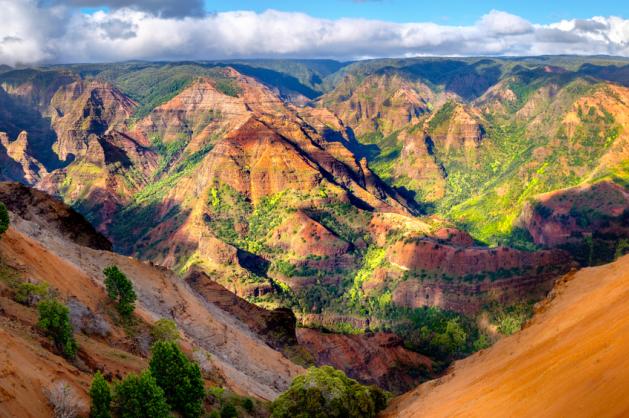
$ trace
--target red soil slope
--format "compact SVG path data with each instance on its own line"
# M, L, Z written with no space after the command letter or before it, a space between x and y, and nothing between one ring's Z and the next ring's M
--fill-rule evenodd
M629 416L629 266L629 255L613 263L595 268L586 268L561 280L532 321L523 331L500 341L493 347L456 363L451 372L442 378L425 384L395 400L382 415L388 417L612 417Z

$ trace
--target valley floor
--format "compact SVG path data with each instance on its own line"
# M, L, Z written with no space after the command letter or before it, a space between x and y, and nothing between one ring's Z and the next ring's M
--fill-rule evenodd
M426 383L393 401L382 416L389 417L612 417L629 416L629 304L629 255L613 263L595 268L587 268L567 276L557 284L549 299L541 304L536 315L529 325L519 333L500 341L492 347L456 363L447 375L437 380Z

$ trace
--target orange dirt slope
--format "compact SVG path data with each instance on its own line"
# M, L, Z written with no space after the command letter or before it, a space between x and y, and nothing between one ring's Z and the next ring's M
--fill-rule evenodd
M441 379L427 383L393 401L382 416L391 417L628 417L629 411L629 255L611 264L582 270L561 280L532 321L522 332L502 340L489 349L456 363L452 371Z

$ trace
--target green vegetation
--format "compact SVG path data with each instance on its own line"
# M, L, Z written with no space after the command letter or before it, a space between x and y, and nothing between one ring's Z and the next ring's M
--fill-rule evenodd
M221 408L220 415L221 418L236 418L238 415L237 410L235 406L231 404L226 404Z
M555 120L551 118L546 122L550 127L539 129L532 135L521 122L490 117L486 138L478 155L478 164L473 167L467 166L465 160L441 155L437 150L437 155L448 173L446 198L439 204L439 210L446 213L469 231L478 239L492 244L503 243L527 248L531 247L516 230L516 221L524 205L536 195L553 190L577 185L586 178L582 173L590 173L596 166L598 159L618 135L617 127L610 114L603 109L580 113L580 122L572 134L568 135L563 126L551 127ZM581 83L575 82L565 87L556 99L565 111L575 98L574 90L584 87ZM544 148L543 159L535 153Z
M217 89L224 94L232 96L239 95L240 91L234 81L226 75L222 68L195 64L177 64L135 63L127 63L113 65L93 66L89 69L90 75L110 81L130 97L139 102L139 106L135 110L134 119L138 120L146 116L155 108L173 98L187 87L196 79L200 77L208 77L214 81Z
M135 308L135 302L137 297L130 280L120 271L118 267L113 265L104 269L106 291L109 297L116 305L118 312L125 318L129 318Z
M208 417L214 418L246 416L268 416L265 406L266 402L255 401L248 397L238 395L221 387L210 387L207 391L207 397L206 401L211 405L211 412Z
M197 364L187 359L175 341L157 341L152 348L152 354L149 365L149 369L139 375L131 374L121 381L114 384L112 398L109 386L100 373L95 374L90 391L92 407L90 416L105 418L113 415L117 417L169 417L171 409L184 417L200 417L203 412L203 400L206 396L200 370Z
M407 348L424 354L440 362L442 366L448 365L450 361L468 354L474 351L474 343L481 336L473 320L456 313L442 310L436 307L425 307L414 309L394 308L387 316L396 324L393 329L396 333L402 337Z
M197 151L189 155L184 153L175 158L173 153L172 158L177 160L176 164L166 172L159 173L153 182L142 188L133 198L132 202L119 213L110 228L110 233L121 247L128 249L133 248L151 228L155 227L158 222L163 223L171 219L180 220L180 208L176 206L171 207L170 211L163 216L156 216L168 193L175 189L181 179L192 174L205 155L212 149L212 143L208 143ZM151 248L138 248L140 255ZM170 157L161 155L162 161ZM179 223L175 222L174 228L178 227ZM160 143L157 139L154 143ZM175 152L171 150L165 153Z
M385 261L386 252L384 248L380 248L373 246L368 248L363 257L363 265L356 273L353 280L353 284L348 293L349 302L350 306L358 307L364 300L364 295L362 291L362 285L372 277L372 275L376 268L381 267ZM366 313L364 309L362 313Z
M111 403L112 399L111 392L109 385L105 380L100 371L97 371L93 378L89 393L91 401L90 418L111 418Z
M168 319L162 318L154 323L151 331L151 335L154 341L159 342L159 341L168 342L176 342L179 338L179 332L176 325L174 321Z
M69 317L69 309L63 304L53 299L44 300L38 304L38 312L39 314L38 327L44 331L52 340L59 351L67 358L72 359L76 356L78 347L73 335L73 332Z
M457 105L454 101L450 100L441 107L439 109L430 120L428 124L429 129L433 132L444 124L449 122Z
M167 401L172 408L181 413L183 417L199 417L202 412L202 404L205 393L200 370L197 364L187 359L175 342L170 341L157 341L152 348L152 355L149 366L151 374L155 377L157 383L164 391Z
M386 406L388 394L374 386L365 386L346 376L343 372L328 366L317 368L310 368L306 374L295 378L288 390L278 397L271 405L272 418L326 418L330 417L347 418L368 418L373 417Z
M44 282L40 283L20 282L15 285L15 291L14 300L19 303L30 306L36 305L40 301L46 298L49 294L49 288L48 284Z
M113 404L116 416L122 418L166 418L171 416L169 407L163 389L158 385L156 380L152 375L150 371L146 371L139 375L131 374L115 385L114 389Z
M9 226L9 222L10 222L8 211L5 205L1 202L0 203L0 237L6 232Z
M533 316L533 303L529 302L527 303L523 302L510 305L511 306L502 306L496 303L491 304L488 308L490 315L490 321L497 325L499 332L504 335L511 335L521 330L523 325Z

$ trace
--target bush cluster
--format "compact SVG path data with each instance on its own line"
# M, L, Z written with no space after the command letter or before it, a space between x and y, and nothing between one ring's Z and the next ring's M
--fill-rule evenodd
M151 374L155 377L158 384L164 391L168 402L174 410L178 411L185 417L195 417L200 416L202 409L202 400L205 394L201 373L197 364L187 359L175 342L169 341L157 341L153 346L153 354L149 366Z
M153 345L149 369L140 374L131 374L121 381L114 384L112 390L99 372L95 373L90 391L91 401L91 418L108 418L112 416L112 410L117 417L128 418L144 417L151 418L169 417L171 410L177 411L182 417L200 417L203 411L202 404L205 393L203 382L199 368L195 363L187 359L175 342L169 341L159 341Z
M154 341L177 341L179 338L179 333L176 325L174 321L168 319L162 318L154 323L151 331L151 335Z
M272 418L330 418L334 417L353 418L368 418L373 417L386 406L388 394L375 386L365 386L352 379L348 378L344 373L329 366L325 366L318 368L310 368L306 374L295 378L288 390L278 397L271 405Z

